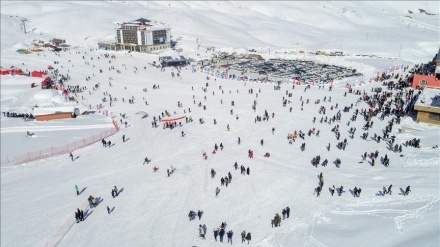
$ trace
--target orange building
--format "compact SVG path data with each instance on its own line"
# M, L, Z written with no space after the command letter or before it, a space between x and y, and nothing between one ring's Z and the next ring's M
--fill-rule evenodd
M427 87L440 88L440 80L437 79L435 75L430 76L428 75L421 75L415 74L413 79L412 88L417 88L415 87L422 88Z

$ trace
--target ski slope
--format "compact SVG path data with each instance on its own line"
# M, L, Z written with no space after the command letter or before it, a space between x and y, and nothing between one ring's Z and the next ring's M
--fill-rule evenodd
M112 147L103 147L100 142L73 152L75 161L71 161L67 154L15 166L1 166L1 246L44 246L54 238L61 226L74 217L75 210L85 204L89 195L103 199L99 206L89 209L85 222L74 224L57 246L221 246L214 239L212 231L223 222L227 223L226 231L233 230L233 246L241 245L240 231L252 232L251 246L439 246L440 218L439 192L440 184L438 149L431 148L439 143L440 135L438 127L415 123L410 116L392 128L398 144L413 138L421 138L421 148L403 147L402 153L391 152L384 141L378 143L371 139L361 140L365 121L361 118L346 125L354 110L369 107L362 101L356 106L359 95L349 94L345 97L345 83L372 77L394 64L413 65L421 61L429 61L438 50L438 30L400 27L399 16L406 15L406 9L417 10L417 4L384 2L379 12L379 2L350 3L346 2L275 2L269 6L263 2L2 2L1 66L6 69L13 65L25 69L45 69L49 64L72 78L67 84L87 87L87 91L78 95L79 105L91 105L94 114L73 119L44 122L28 122L1 116L1 138L2 158L69 142L90 136L112 126L112 118L100 115L95 105L102 104L104 109L113 112L114 118L120 124L120 114L125 114L128 125L111 137ZM281 90L274 90L274 85L217 79L206 80L206 74L185 69L181 70L182 79L171 77L171 67L162 72L148 64L158 60L158 55L115 52L116 59L109 64L102 51L95 51L97 41L114 35L114 22L144 17L170 23L174 35L184 37L179 44L187 55L196 57L195 39L200 36L204 45L231 51L257 47L265 58L275 57L274 51L286 49L296 50L295 36L303 49L338 49L341 41L345 52L370 53L397 58L400 42L405 43L400 60L348 57L308 57L318 61L350 66L364 73L365 77L335 82L333 90L314 87L304 91L305 86L281 85ZM1 76L1 111L29 109L29 101L39 88L29 88L30 78ZM20 55L14 51L37 37L45 38L63 36L70 44L80 47L56 55L47 51L38 54ZM174 129L152 128L151 121L167 110L172 118L191 115L194 121ZM289 145L287 135L300 130L306 133L311 127L321 131L319 137L312 134ZM377 30L381 33L388 28L394 32L380 41L363 41L366 30ZM322 105L327 108L326 116L331 117L341 110L342 121L330 124L318 122L322 115L317 112ZM290 217L282 221L280 227L272 228L269 221L287 205L291 210ZM375 117L369 136L380 134L392 117L387 117L382 121ZM35 29L31 34L21 34L18 18L26 16ZM375 167L362 160L361 155L379 150ZM315 167L309 161L317 155L329 161L328 167ZM321 171L324 177L324 186L320 198L314 192ZM375 82L354 87L367 93L382 84ZM205 212L200 220L188 221L189 210ZM414 125L422 131L402 133L398 132L404 124ZM250 175L242 175L233 166L235 162L250 169ZM393 183L393 195L379 196L379 191ZM344 186L344 194L331 196L328 188ZM434 24L439 16L419 16L419 21ZM220 179L229 173L233 176L228 187L220 186ZM108 102L102 103L105 92L119 99L110 106ZM265 109L270 114L269 121L255 122L255 117L264 115ZM346 138L349 143L345 151L337 149L336 144ZM206 227L206 240L198 237L199 223ZM338 141L331 130L338 123L342 137ZM386 153L390 159L390 167L385 167L379 161ZM351 191L355 186L363 188L360 197L353 197ZM111 189L116 185L121 193L117 198L111 198ZM213 146L221 143L225 148L212 155ZM412 190L407 197L400 194L409 184ZM293 23L299 26L297 30L282 32ZM351 126L358 130L351 140L348 133ZM428 2L426 6L435 11L439 3ZM169 178L165 172L172 166L177 169ZM121 75L107 69L112 65L122 71ZM49 19L66 17L62 25ZM27 129L36 133L34 138L25 137ZM332 162L340 157L342 164L338 169ZM326 19L321 28L315 24L318 19ZM93 18L97 25L85 25L90 22L84 17ZM247 158L248 150L254 150L254 159ZM281 103L284 96L290 101L285 108ZM96 82L102 86L96 91L90 90ZM147 118L135 114L140 111L148 112ZM349 113L342 112L343 107L352 105ZM146 156L153 161L149 164L142 164ZM83 193L76 197L75 184ZM217 171L215 178L211 179L210 169ZM214 192L217 186L221 189L217 199ZM254 99L257 103L256 112L251 109ZM283 54L287 58L297 58L295 54ZM305 151L299 150L302 142L306 143ZM206 161L202 157L203 150L209 155ZM309 100L301 110L301 100ZM108 215L106 206L115 209ZM153 166L159 166L157 173L152 171ZM340 23L345 28L338 28L333 24ZM268 151L271 158L262 157ZM309 33L311 26L318 31ZM266 47L273 47L270 55ZM134 104L127 103L134 96ZM131 18L122 9L130 11ZM155 83L161 89L152 89ZM287 98L286 91L294 95ZM355 35L363 36L353 41ZM325 148L330 143L330 152ZM108 83L112 77L112 88Z

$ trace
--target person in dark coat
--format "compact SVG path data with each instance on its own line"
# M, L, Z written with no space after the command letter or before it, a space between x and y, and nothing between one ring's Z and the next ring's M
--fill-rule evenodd
M78 224L80 220L80 217L78 211L76 211L75 214L75 218L77 222Z
M69 156L73 162L74 158L73 160L73 154L71 153L70 152Z
M230 242L232 246L232 237L233 233L231 229L230 231L227 232L228 244Z
M286 207L286 210L287 218L289 218L290 212L290 208L288 207Z
M246 236L246 239L248 242L249 245L249 241L251 240L251 234L249 231Z
M223 242L223 237L225 233L225 232L224 228L221 228L219 232L220 242Z
M202 213L199 209L197 214L200 221L202 214Z
M408 195L411 190L410 191L410 186L407 186L407 187L404 194L405 196Z
M213 233L214 231L214 235L215 241L217 241L217 237L219 233L219 230L218 229L214 229Z
M84 221L84 214L83 210L80 210L80 221Z
M247 175L250 175L250 170L248 166L247 171Z

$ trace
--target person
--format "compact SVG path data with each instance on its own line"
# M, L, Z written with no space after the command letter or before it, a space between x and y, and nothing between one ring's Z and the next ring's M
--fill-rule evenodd
M240 137L238 137L238 143L240 146L241 141Z
M89 205L91 208L93 207L95 203L94 202L95 197L94 199L94 197L90 195L88 199Z
M107 208L108 214L110 214L110 209L108 205Z
M242 243L245 242L246 233L244 229L241 233L242 241Z
M125 142L125 135L123 135L122 138L123 142Z
M203 234L203 229L202 225L199 225L199 236L204 239L205 239L204 232Z
M188 215L190 221L193 220L195 216L195 212L191 210Z
M245 238L248 242L249 245L249 241L251 240L251 234L252 233L248 232Z
M73 154L71 152L69 156L73 162L74 158L73 160Z
M108 143L108 147L111 147L111 141L109 139Z
M250 175L250 170L248 166L247 171L247 175Z
M115 196L115 192L113 188L111 194L114 199Z
M391 195L392 193L391 189L392 187L392 183L388 188L388 189L386 193Z
M333 187L331 189L331 194L333 197L333 195L335 191L335 186L333 184Z
M215 227L213 231L214 235L215 241L217 241L217 238L219 231L218 227L216 230Z
M273 136L274 134L275 128L273 126L272 131Z
M407 187L404 193L405 196L408 195L411 190L410 191L410 186L407 186Z
M80 195L80 193L77 185L75 185L75 188L77 195Z
M185 136L184 131L181 132L181 133L182 138L183 137Z
M262 138L260 142L261 146L263 146L264 142Z
M114 186L115 196L118 196L118 190L116 186Z
M216 196L214 197L217 197L220 191L220 190L217 186L215 193L216 191Z
M199 209L197 214L200 221L202 214L202 213Z
M285 210L287 209L283 209L282 211L283 221L285 219L287 211Z
M148 164L150 161L148 158L149 157L145 157L143 165L146 163Z
M233 233L231 229L230 231L227 232L228 244L230 242L232 246L232 237Z
M287 205L286 209L286 213L288 219L290 214L290 209Z
M168 178L170 175L170 171L171 170L167 169L167 174Z
M225 232L224 228L221 228L219 232L220 242L223 242L223 237L225 233Z

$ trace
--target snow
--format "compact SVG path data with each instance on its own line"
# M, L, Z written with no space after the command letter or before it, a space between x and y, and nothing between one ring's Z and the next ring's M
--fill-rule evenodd
M439 190L440 182L438 149L432 147L439 144L439 127L417 123L409 116L392 128L398 144L414 138L421 139L421 148L403 147L402 153L390 152L385 142L361 139L363 122L361 118L346 125L353 112L341 114L341 140L348 138L346 151L336 149L337 140L331 130L336 124L319 123L318 108L323 105L327 108L327 116L331 117L338 111L329 109L337 103L340 109L357 101L360 96L346 93L345 83L368 79L392 65L410 65L430 61L439 48L438 2L291 2L165 1L149 2L57 1L7 2L1 1L1 67L15 66L28 71L45 70L49 64L71 78L66 85L88 87L76 97L79 103L64 102L58 91L29 87L33 83L39 84L43 79L18 76L1 76L1 111L30 113L35 105L89 108L89 115L81 115L76 118L39 122L1 116L1 160L85 139L113 127L112 120L127 122L118 133L108 139L115 145L106 148L99 142L73 152L75 162L65 154L14 166L1 165L1 246L43 246L50 242L65 223L73 218L75 210L85 204L89 195L103 199L99 206L88 210L89 214L84 222L73 224L58 246L221 246L213 237L212 230L224 222L234 231L233 245L240 245L240 231L245 230L253 233L249 246L439 246L440 218ZM212 78L206 81L206 74L183 69L180 79L170 77L170 67L164 73L148 64L158 61L159 55L115 52L116 60L105 59L102 51L96 51L98 40L114 39L116 23L142 17L171 26L173 38L182 37L178 44L187 57L208 56L203 47L214 47L221 51L244 53L252 47L267 59L273 57L308 59L355 68L365 76L335 82L333 90L312 88L304 92L304 86L281 85L281 90L273 90L274 85L239 82ZM62 37L73 48L58 55L48 51L24 55L16 52L18 48L32 47L34 40L48 40ZM166 110L171 113L171 117L191 116L195 121L172 130L151 127L151 120ZM376 151L390 158L390 167L381 166L378 158L375 167L361 161L361 153ZM331 57L296 54L298 44L299 50L343 51L348 57ZM320 129L320 136L306 136L293 144L288 143L286 136L300 130L306 132L312 128ZM272 228L269 221L287 205L291 210L290 218L282 221L281 227ZM381 134L391 117L382 120L375 118L370 134ZM309 162L316 154L330 161L327 167L313 167ZM321 197L312 194L322 171L325 180ZM189 210L204 210L201 220L188 221ZM242 175L232 167L235 162L250 168L250 175ZM328 187L344 185L345 194L331 196ZM263 115L265 110L276 115L268 121L254 122L255 117ZM199 223L207 226L206 241L197 237ZM380 82L353 86L368 93ZM220 185L220 177L232 173L232 182L226 187ZM393 183L393 195L377 196L378 192ZM355 186L363 188L360 197L353 197L350 192ZM28 18L26 36L20 28L21 18ZM293 94L286 108L281 105L287 91ZM111 198L111 188L116 185L121 192L117 198ZM224 150L211 154L215 143L225 145ZM354 139L350 139L347 132L350 127L358 128ZM413 19L404 21L408 9L414 11ZM407 197L400 194L409 184L412 190ZM173 164L176 172L167 178L166 171ZM300 97L310 100L302 112ZM438 15L429 16L418 12L419 8ZM367 109L367 104L362 102L352 108ZM339 169L332 162L337 158L343 161ZM111 107L106 92L116 98ZM254 160L247 157L248 149L254 150ZM85 192L76 197L74 185ZM146 156L153 161L147 165L141 165ZM140 111L148 113L147 119L135 114ZM355 54L377 55L373 58L359 57ZM215 179L210 178L210 169L217 171ZM306 143L306 151L300 151L301 141ZM255 99L258 105L255 113L251 108ZM399 132L406 126L415 132ZM36 134L32 137L26 137L26 130ZM207 151L208 160L202 158L202 151ZM152 172L152 166L159 166L158 172ZM215 187L222 189L215 198ZM173 51L160 54L176 56ZM122 71L108 70L110 65ZM205 124L199 124L198 118L204 118ZM91 88L99 83L100 87L96 91ZM107 214L106 206L115 210ZM207 93L201 90L209 83ZM153 90L153 84L159 85L160 89ZM333 98L323 103L324 96ZM108 117L102 114L107 109L110 113ZM325 148L331 142L331 152ZM262 157L267 151L271 158ZM206 108L196 106L200 101ZM134 104L127 103L134 96ZM196 47L197 37L201 48ZM313 104L319 98L321 104Z
M436 88L425 88L422 93L419 97L415 105L420 106L431 107L435 108L440 107L440 89Z

